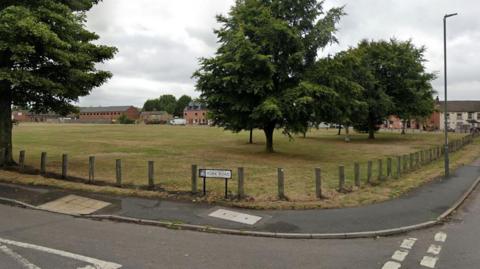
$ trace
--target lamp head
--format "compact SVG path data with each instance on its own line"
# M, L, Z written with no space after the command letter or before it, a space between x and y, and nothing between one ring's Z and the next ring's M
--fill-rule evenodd
M458 15L458 13L453 13L451 14L447 14L443 17L446 18Z

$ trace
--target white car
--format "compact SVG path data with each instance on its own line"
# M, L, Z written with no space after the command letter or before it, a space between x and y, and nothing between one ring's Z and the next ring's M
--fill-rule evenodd
M185 119L181 118L176 118L171 120L170 119L170 124L173 125L186 125L186 123L187 123Z

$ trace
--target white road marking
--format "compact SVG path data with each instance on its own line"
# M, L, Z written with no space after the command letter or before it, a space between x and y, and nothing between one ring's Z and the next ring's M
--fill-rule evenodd
M435 238L434 236L435 241L440 242L445 242L447 238L447 234L443 232L438 232L435 236Z
M427 252L427 253L435 255L439 255L442 249L442 246L438 245L436 245L432 244L432 246L431 244Z
M400 247L406 249L411 249L414 245L417 240L416 238L408 238L410 239L405 239L402 243Z
M78 269L96 269L96 268L90 265L88 265L84 267L79 268L81 267L77 268Z
M409 251L405 250L398 250L393 254L392 259L400 262L403 262L408 254L409 254Z
M6 246L4 245L0 245L0 251L14 259L16 262L22 266L27 269L41 269L41 268L32 263L23 257Z
M223 209L219 209L208 215L211 217L213 217L240 223L251 225L253 225L263 218L260 218L262 217L251 215L245 214L233 211Z
M435 268L435 266L437 262L438 258L436 257L424 256L420 264L421 265L425 267L431 268Z
M8 245L11 245L23 248L30 249L34 250L64 257L76 260L94 265L94 269L118 269L122 267L122 265L115 263L104 261L97 259L89 257L68 252L45 247L32 244L19 242L11 240L0 238L0 243Z
M401 266L401 264L396 262L388 261L387 264L386 262L382 268L383 269L399 269Z

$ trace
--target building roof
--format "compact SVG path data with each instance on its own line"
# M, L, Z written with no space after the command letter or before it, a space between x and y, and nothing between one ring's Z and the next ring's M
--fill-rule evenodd
M480 101L476 100L477 101L447 101L448 112L480 112ZM439 104L439 110L440 112L444 112L444 101L440 101Z
M133 106L108 106L106 107L81 107L80 109L80 113L90 113L109 112L125 112Z
M189 103L187 107L185 107L184 111L201 110L205 110L207 109L205 105L199 102L197 102L193 101Z
M141 112L142 117L143 116L154 115L167 115L169 114L165 111L145 111Z

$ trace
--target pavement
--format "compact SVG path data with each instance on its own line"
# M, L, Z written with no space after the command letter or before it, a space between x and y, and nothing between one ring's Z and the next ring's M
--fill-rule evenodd
M355 208L299 210L251 210L235 209L212 205L138 198L113 196L89 193L74 192L50 188L32 187L4 184L0 184L0 197L19 201L35 208L61 213L80 214L84 216L103 218L143 221L152 224L156 222L164 224L175 224L176 228L189 227L217 228L217 232L225 232L238 231L242 233L249 231L253 235L275 236L283 234L290 235L282 237L310 238L312 234L340 237L350 233L362 233L366 236L372 236L374 231L405 232L405 227L414 227L420 224L437 224L440 217L445 217L445 212L453 209L472 191L480 176L480 159L472 164L458 168L449 179L437 179L399 198L384 202Z

